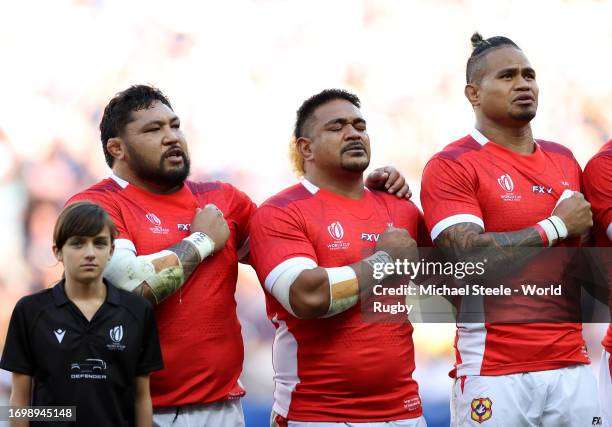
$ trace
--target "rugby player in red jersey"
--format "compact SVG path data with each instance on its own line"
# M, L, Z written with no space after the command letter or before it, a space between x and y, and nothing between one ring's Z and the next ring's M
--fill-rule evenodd
M570 150L558 144L533 138L530 122L535 117L538 101L536 74L523 52L513 41L505 37L483 38L477 33L472 36L474 50L467 64L465 95L475 111L476 125L470 134L447 146L429 161L423 173L421 198L427 225L436 246L447 249L455 259L464 261L480 251L487 257L487 271L494 272L515 270L513 277L538 268L537 262L527 265L536 251L524 249L578 244L579 237L593 226L590 207L581 193L581 170ZM457 322L456 363L452 375L456 378L451 403L453 426L478 426L486 422L496 426L532 426L569 427L588 424L599 415L595 381L584 345L581 324L564 322L530 323L511 323L487 321L491 316L500 316L500 312L513 313L537 302L534 298L518 296L505 306L500 298L465 299L461 302L479 303L485 321L478 323Z
M411 324L404 318L403 322L366 322L362 317L360 299L374 286L373 269L374 264L410 259L415 255L417 242L431 245L420 210L409 201L364 188L363 173L370 160L370 141L358 97L345 91L330 89L313 96L304 102L298 111L292 148L296 169L304 174L303 181L280 192L266 201L253 216L251 231L251 261L265 290L268 316L276 328L273 352L275 387L271 426L316 426L321 427L346 425L373 426L425 426L417 384L413 378L414 356Z

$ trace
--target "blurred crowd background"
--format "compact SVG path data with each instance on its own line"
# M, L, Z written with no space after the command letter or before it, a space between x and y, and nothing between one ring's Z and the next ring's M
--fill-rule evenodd
M0 0L0 229L0 342L2 346L12 308L20 296L52 285L62 273L51 252L52 225L68 196L110 174L102 155L98 126L103 108L115 93L134 83L150 83L162 89L180 117L190 146L193 179L229 181L258 203L297 180L288 162L288 144L296 110L305 98L327 87L341 87L357 93L361 98L372 141L372 167L392 164L406 175L419 205L419 180L426 161L443 146L467 133L473 124L473 113L463 94L466 61L471 51L469 40L474 29L486 36L507 35L523 49L537 72L540 89L540 106L534 125L536 137L560 142L571 148L582 166L612 134L612 43L612 2L601 1L373 0L329 0L131 1L89 0L20 1ZM244 402L249 427L267 424L272 393L271 342L273 330L265 315L263 293L251 267L241 267L237 297L246 350L243 380L249 392ZM417 368L415 375L420 384L429 427L447 426L454 324L416 324L415 329ZM600 325L587 325L585 332L596 367L604 328ZM0 402L7 401L11 375L2 371Z

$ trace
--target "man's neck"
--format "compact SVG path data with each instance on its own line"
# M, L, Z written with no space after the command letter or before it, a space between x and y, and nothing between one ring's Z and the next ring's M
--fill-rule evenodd
M527 155L534 153L535 145L530 124L528 123L522 126L512 127L501 125L485 118L477 118L476 129L491 141L519 154Z
M312 170L305 173L304 178L316 186L331 192L353 199L362 199L364 192L363 174L358 172L338 171L332 176L324 171L318 170Z
M179 184L180 185L170 187L146 180L143 180L127 168L123 168L118 165L114 165L112 169L113 174L132 185L133 185L151 193L164 195L165 194L172 194L178 191L182 187L183 183Z

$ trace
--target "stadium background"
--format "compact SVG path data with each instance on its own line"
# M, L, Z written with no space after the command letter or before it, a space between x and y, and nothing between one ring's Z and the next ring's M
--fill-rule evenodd
M472 111L463 96L465 62L470 53L469 37L476 28L485 36L508 35L522 47L538 72L540 107L534 127L537 137L561 142L572 149L581 165L609 138L612 131L612 81L610 77L612 37L612 3L604 1L501 1L471 0L437 1L321 0L299 1L267 0L203 1L109 1L103 0L0 1L0 18L0 207L0 336L2 345L11 311L19 296L52 284L62 274L50 251L52 225L66 197L109 174L99 142L98 125L102 109L113 94L134 83L154 83L168 95L182 121L192 156L192 178L226 180L249 194L258 203L295 181L286 152L296 109L304 98L326 87L345 87L361 96L373 147L372 166L393 164L407 176L418 204L420 171L430 156L449 142L467 133L473 122ZM244 404L249 426L266 426L272 394L271 341L273 330L265 316L262 292L250 267L241 267L237 296L246 350L243 380L249 392ZM453 325L419 325L415 325L417 372L429 427L447 426ZM599 325L588 325L585 332L596 367L604 329ZM0 403L7 401L11 375L2 371Z

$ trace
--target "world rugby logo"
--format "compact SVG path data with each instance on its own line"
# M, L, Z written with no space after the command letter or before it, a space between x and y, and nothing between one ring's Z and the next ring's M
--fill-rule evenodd
M161 224L161 220L153 213L150 212L146 214L146 218L153 224L156 226L160 226Z
M337 222L334 222L328 226L328 231L332 238L336 240L340 240L344 237L344 232L342 227L339 221L335 221Z
M498 178L498 183L502 189L503 189L507 192L513 192L514 188L513 182L511 178L508 174L505 174Z
M113 342L118 343L122 340L123 334L123 329L121 325L114 327L110 329L110 337Z

